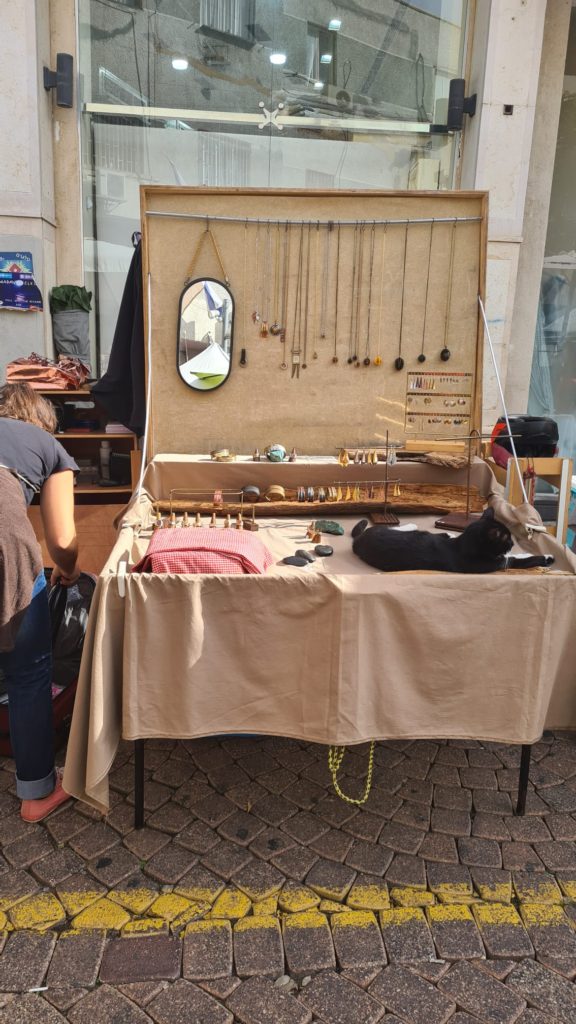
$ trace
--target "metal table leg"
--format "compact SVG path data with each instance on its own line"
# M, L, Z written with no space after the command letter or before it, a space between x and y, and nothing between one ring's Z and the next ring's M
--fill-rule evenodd
M134 791L135 799L134 822L136 830L142 828L144 824L144 740L134 740Z
M531 757L531 745L522 745L521 752L521 757L519 777L519 783L516 809L515 814L522 816L525 814L527 791Z

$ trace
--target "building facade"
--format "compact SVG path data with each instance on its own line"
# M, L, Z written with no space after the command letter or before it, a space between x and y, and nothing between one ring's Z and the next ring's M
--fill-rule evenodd
M267 187L416 189L480 188L490 193L486 305L509 411L551 413L559 420L564 454L576 455L576 325L574 205L570 187L576 144L573 107L576 86L576 16L570 0L333 0L22 0L17 6L3 1L0 119L4 143L0 160L0 251L32 252L35 278L46 299L53 284L84 283L93 293L91 332L95 365L105 369L135 231L139 230L139 183ZM34 351L51 354L50 316L2 310L0 317L1 370L11 358ZM63 108L43 85L43 67L53 68L61 51L74 56L74 106ZM449 81L465 78L467 96L477 95L475 116L463 115L462 131L446 131ZM488 354L484 374L484 424L490 427L501 410L495 376ZM175 272L187 274L175 253Z

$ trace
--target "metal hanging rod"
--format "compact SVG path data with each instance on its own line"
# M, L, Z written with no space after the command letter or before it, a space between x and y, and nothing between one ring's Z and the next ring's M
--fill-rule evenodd
M308 224L312 226L353 226L364 225L368 228L373 226L390 225L453 223L477 223L482 221L482 217L442 217L387 219L382 220L378 219L339 220L335 218L330 220L309 219L305 220L284 220L276 218L233 217L227 216L215 216L203 214L193 214L151 210L145 210L145 217L161 217L210 222L227 222L243 224L250 223L264 225L293 225Z

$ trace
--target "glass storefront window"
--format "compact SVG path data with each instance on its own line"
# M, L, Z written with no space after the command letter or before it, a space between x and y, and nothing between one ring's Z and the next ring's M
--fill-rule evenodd
M550 415L558 422L561 455L576 459L576 206L574 202L574 183L576 179L576 11L573 7L571 19L549 215L530 387L529 412L534 415Z
M444 123L450 79L462 76L467 0L370 0L365 5L321 0L80 0L80 68L82 85L85 270L95 293L94 327L100 371L105 370L124 280L131 256L131 235L139 226L139 183L259 187L435 189L452 187L455 149L453 136L429 131L431 125Z

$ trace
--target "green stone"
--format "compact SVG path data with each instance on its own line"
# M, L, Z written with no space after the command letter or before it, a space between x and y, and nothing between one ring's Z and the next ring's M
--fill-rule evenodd
M316 530L320 532L335 535L344 535L344 528L337 522L329 520L318 520L315 524Z

